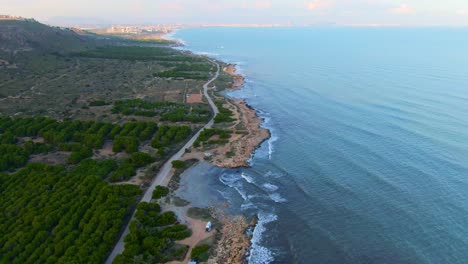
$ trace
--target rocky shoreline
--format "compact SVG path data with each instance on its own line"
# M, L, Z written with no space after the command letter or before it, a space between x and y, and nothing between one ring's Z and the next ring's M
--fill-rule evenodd
M271 137L270 131L261 126L265 119L258 116L257 111L247 103L245 99L229 98L221 97L225 102L223 106L233 112L234 121L232 126L227 129L234 131L231 137L226 144L209 149L192 148L186 152L182 159L187 160L195 159L200 160L204 160L215 166L223 168L231 168L250 167L249 161L254 153L260 146L260 145ZM249 223L245 217L241 215L237 216L228 215L221 211L219 215L213 216L223 225L216 231L220 234L214 236L217 237L212 253L207 263L248 263L248 259L250 252L252 235L257 223L256 218ZM244 85L245 79L243 75L237 73L236 64L229 64L223 68L225 73L232 77L231 87L226 91L233 91L241 89Z
M238 99L228 98L227 102L224 106L233 111L237 122L236 128L240 125L246 129L247 133L241 136L235 137L228 142L227 147L231 150L235 149L235 155L231 158L215 159L209 163L219 167L227 168L250 167L248 162L256 150L267 140L271 137L271 132L261 126L265 119L260 117L255 109L247 103L245 99ZM233 221L224 221L221 231L222 236L217 246L217 250L208 263L247 263L252 245L251 240L258 221L257 216L248 223L244 216L233 217ZM232 91L241 89L244 85L245 77L237 73L236 64L228 64L223 70L233 78L232 88L227 90Z
M232 91L242 89L243 86L245 81L245 77L243 75L236 73L237 71L236 65L234 64L228 64L223 70L231 76L233 77L233 85L231 89L229 90Z

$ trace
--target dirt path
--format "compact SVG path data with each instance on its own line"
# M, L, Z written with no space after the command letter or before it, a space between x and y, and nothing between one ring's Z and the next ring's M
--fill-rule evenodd
M186 223L188 226L192 231L192 236L186 239L177 242L177 243L189 246L189 249L186 255L186 258L182 261L173 261L166 263L169 264L185 264L189 262L191 258L191 252L194 247L201 241L213 235L215 231L207 232L205 231L206 223L204 221L191 218L186 216L185 219Z

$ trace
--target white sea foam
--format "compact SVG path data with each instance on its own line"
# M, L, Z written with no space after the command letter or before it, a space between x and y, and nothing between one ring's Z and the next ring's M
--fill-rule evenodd
M249 264L265 264L270 263L274 260L273 253L268 249L260 245L263 235L266 230L265 225L272 222L277 220L277 215L271 213L267 213L262 211L258 215L258 222L253 234L252 241L251 239L252 245L250 255L248 260Z
M241 187L239 186L237 186L233 188L242 196L242 197L244 201L248 200L248 196L246 191Z
M271 193L273 194L269 194L269 196L274 202L279 203L283 203L288 201L284 198L278 193Z
M284 174L279 172L267 171L269 172L267 172L263 175L267 178L279 178L283 176L284 176Z
M255 205L255 204L251 202L245 202L241 205L241 209L244 210L251 209L255 209L258 207L256 206Z
M262 185L267 191L273 192L278 190L279 188L279 187L273 184L267 183L266 183Z
M207 56L212 57L216 57L220 55L220 54L213 52L199 51L201 52L195 52L195 54Z
M270 161L274 152L274 143L279 139L275 132L273 127L271 124L271 118L268 113L257 109L259 116L264 119L263 120L262 127L267 129L270 131L271 135L269 139L267 141L267 156Z
M271 160L273 152L274 152L274 141L275 143L278 139L278 137L274 136L272 136L268 141L268 154L269 160Z
M222 192L224 191L217 190L217 191L224 199L229 200L230 198L227 192Z
M220 176L219 180L224 184L230 187L234 187L235 183L241 179L242 178L240 174L234 173L224 173Z
M243 172L241 173L241 177L249 183L254 184L254 179L250 176L248 175Z

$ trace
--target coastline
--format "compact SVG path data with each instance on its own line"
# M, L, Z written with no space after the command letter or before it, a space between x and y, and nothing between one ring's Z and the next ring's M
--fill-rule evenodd
M184 159L193 159L204 160L215 166L222 168L245 168L250 167L249 161L259 147L272 136L270 130L261 127L265 120L259 116L257 111L242 98L232 98L224 96L223 99L224 100L223 107L233 112L233 117L235 121L226 126L214 126L220 128L232 131L230 138L223 144L204 147L191 148L189 153L184 154ZM216 140L219 138L215 136L210 139Z
M190 153L186 153L183 158L187 160L192 159L204 160L216 166L223 168L235 168L250 167L249 161L259 147L271 137L271 131L261 126L265 120L259 116L257 111L246 102L246 98L233 98L220 93L224 91L218 89L216 85L208 90L214 99L224 99L226 102L222 105L233 112L236 120L234 125L228 127L234 131L234 132L228 143L223 146L201 149L192 148ZM180 49L186 46L184 41L173 37L179 29L177 29L162 36L163 39L173 41L177 44L172 45L171 48L187 52L216 61L222 68L219 74L226 73L232 80L231 85L224 90L231 92L243 89L245 82L245 76L238 73L237 65L232 63L228 63L218 59L209 57L207 54L197 54L187 49ZM237 129L240 125L241 129Z
M202 162L207 162L216 168L231 169L246 167L250 167L249 161L261 145L271 137L270 130L261 127L265 120L259 116L257 111L242 98L232 98L222 95L226 102L223 106L233 111L236 121L232 127L233 128L241 125L247 133L234 133L229 142L219 147L198 150L193 147L181 157L184 161L196 159ZM252 239L257 222L258 217L249 221L244 215L231 215L225 212L222 207L217 207L217 213L213 216L221 225L212 236L217 238L214 243L214 247L207 263L247 263L252 245ZM243 88L245 78L234 71L223 71L242 82L237 81L232 83L232 87L226 90L233 91ZM182 215L182 221L184 222L198 234L203 225L192 225L193 219L186 215ZM202 197L207 197L214 189L207 188L204 192L199 192ZM197 184L195 180L191 180L192 176L188 176L189 185ZM228 155L234 148L236 155L230 156ZM213 90L212 97L221 96ZM190 204L194 203L192 199L186 199ZM206 157L209 152L210 158ZM212 175L206 175L208 178Z
M245 78L242 74L238 74L237 71L237 65L235 64L229 64L222 70L228 74L234 79L233 86L230 90L231 91L239 90L243 88L245 82Z
M226 144L212 148L202 149L190 148L180 159L186 161L191 160L205 161L218 168L233 168L250 167L249 162L257 149L271 137L271 132L262 126L265 120L259 116L257 111L247 103L245 98L232 98L218 90L215 85L208 90L212 98L225 100L222 106L232 111L235 121L233 125L229 127L234 132ZM195 219L187 215L187 208L192 207L193 199L189 199L184 213L179 214L180 220L188 225L198 237L189 237L190 243L189 255L194 246L210 238L214 240L209 259L206 263L241 263L248 263L248 259L252 245L252 238L258 217L249 222L244 215L230 215L218 207L212 214L213 218L220 223L219 227L208 236L200 236L204 231L204 226L208 221L204 219ZM230 92L242 89L245 83L245 77L237 72L236 64L228 64L222 61L215 59L218 64L223 65L222 72L233 79L230 86L224 90ZM171 37L171 41L176 41L172 48L179 49L184 46L184 42ZM188 254L186 258L182 263L187 263L190 258ZM198 55L212 59L208 55ZM215 189L208 189L209 193ZM185 245L187 241L180 241ZM191 168L198 166L194 164Z

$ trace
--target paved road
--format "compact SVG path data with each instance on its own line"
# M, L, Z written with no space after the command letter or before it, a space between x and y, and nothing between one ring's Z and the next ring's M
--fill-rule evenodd
M172 161L180 159L184 154L186 149L191 147L201 132L205 128L211 128L214 123L214 118L219 112L217 107L208 93L209 85L213 82L219 77L220 67L218 63L214 62L212 63L216 64L217 70L215 76L210 80L203 86L204 90L204 94L207 99L209 104L212 109L214 114L211 120L187 142L184 146L165 163L158 173L156 177L153 181L151 185L146 191L140 202L150 202L152 197L152 193L156 186L164 184L169 176L172 168ZM111 253L107 259L105 263L108 264L112 264L115 257L123 252L125 244L124 243L124 239L129 233L129 226L132 219L134 218L136 210L135 210L132 215L131 219L126 226L124 231L120 237L118 243L114 247Z

